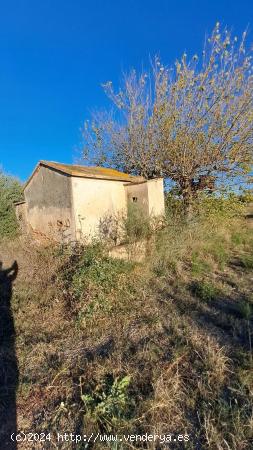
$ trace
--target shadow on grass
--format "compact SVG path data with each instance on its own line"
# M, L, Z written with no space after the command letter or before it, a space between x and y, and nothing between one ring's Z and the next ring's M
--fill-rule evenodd
M15 346L15 332L14 321L11 308L12 288L12 284L16 277L18 272L18 266L16 260L9 269L2 270L2 264L0 261L0 435L1 449L6 450L17 450L16 442L11 439L11 435L15 436L17 429L16 404L16 393L19 377Z
M207 299L198 298L195 283L191 283L188 287L188 292L179 292L175 289L173 293L169 292L168 297L172 302L174 307L181 317L184 315L194 323L201 329L208 334L218 340L221 346L225 345L232 350L232 354L238 351L249 351L249 342L245 318L243 317L240 306L245 300L245 296L238 291L236 299L216 294L213 298ZM253 333L252 317L249 323L251 334ZM166 300L166 294L163 290L163 299Z

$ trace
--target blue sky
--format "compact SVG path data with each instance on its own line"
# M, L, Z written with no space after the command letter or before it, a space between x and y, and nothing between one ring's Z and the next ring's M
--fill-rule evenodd
M43 159L72 163L78 156L77 148L80 143L80 128L92 109L107 107L108 103L100 84L109 80L117 84L123 72L133 67L140 68L148 63L150 57L159 54L165 64L170 64L185 51L190 55L201 50L205 33L210 32L217 21L234 29L236 34L241 33L249 25L249 38L253 42L253 0L201 0L175 1L165 0L29 0L0 0L0 165L7 171L25 180L32 171L38 160Z

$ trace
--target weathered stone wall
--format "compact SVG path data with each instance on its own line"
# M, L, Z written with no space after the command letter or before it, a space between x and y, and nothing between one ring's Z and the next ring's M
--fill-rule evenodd
M28 233L29 230L27 218L27 206L26 202L15 203L15 211L17 219L19 225L20 231L24 234Z
M155 217L163 215L165 210L164 199L164 194L163 179L152 179L142 183L125 185L126 194L128 203L133 203L142 210L147 217L151 216Z
M125 189L127 197L127 203L129 204L133 203L138 208L140 208L146 216L149 216L149 214L148 191L147 182L144 182L140 184L129 184L125 185Z
M27 205L27 219L32 231L38 234L44 235L55 240L64 241L75 240L75 225L72 210L72 192L71 177L55 170L40 166L38 170L29 183L24 192Z
M73 177L72 180L73 204L73 208L76 226L76 235L78 240L89 240L93 237L99 235L99 227L102 220L110 220L110 216L115 216L127 213L126 212L126 196L124 186L124 182L118 181L104 180Z
M161 216L164 215L165 211L164 189L163 183L163 179L161 178L159 179L154 179L148 180L147 184L148 194L148 199L149 215L155 217Z

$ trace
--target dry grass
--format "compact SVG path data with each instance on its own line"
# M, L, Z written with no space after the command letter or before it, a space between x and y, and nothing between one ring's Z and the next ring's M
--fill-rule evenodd
M19 427L24 430L43 431L96 432L122 434L163 433L190 434L190 441L174 443L172 449L250 449L252 440L252 403L253 385L249 343L246 324L252 327L252 316L246 317L241 306L242 302L252 305L252 269L243 265L243 258L252 254L252 231L238 222L217 224L194 223L190 226L171 227L159 232L152 244L152 256L144 263L124 262L108 258L101 247L97 245L85 249L79 248L40 249L20 239L1 248L1 258L7 266L16 258L20 268L13 292L12 305L16 330L16 349L20 372L17 399ZM157 443L140 443L105 447L115 449L140 448L160 449L165 447ZM88 448L104 449L106 444L98 442ZM69 443L58 444L58 448L70 449ZM43 448L55 448L49 442Z

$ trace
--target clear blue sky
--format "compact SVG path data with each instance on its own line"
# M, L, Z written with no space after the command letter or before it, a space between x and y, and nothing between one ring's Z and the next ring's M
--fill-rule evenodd
M170 64L185 51L189 54L193 54L201 50L205 33L210 31L217 21L232 28L238 35L249 25L250 38L253 42L253 0L180 0L89 0L0 0L0 165L8 172L18 176L23 180L30 174L38 160L43 159L72 163L78 155L75 149L80 143L80 127L91 110L106 106L107 101L100 84L110 79L117 84L121 77L122 71L126 71L133 67L139 68L147 64L149 57L159 53L165 64Z

